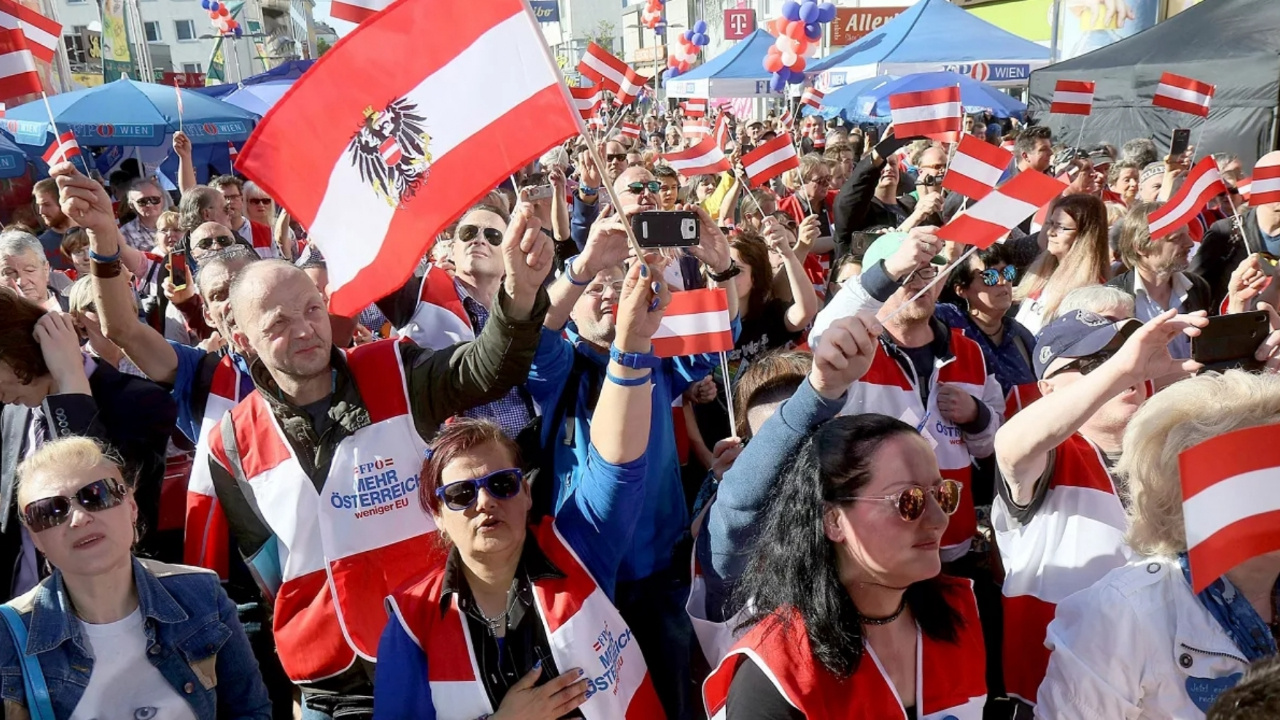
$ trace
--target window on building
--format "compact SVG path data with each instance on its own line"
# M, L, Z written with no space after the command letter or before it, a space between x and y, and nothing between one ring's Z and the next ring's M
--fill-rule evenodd
M202 67L201 63L182 63L182 70L184 73L197 74L202 72Z
M192 20L176 20L175 24L177 39L180 41L189 41L197 39L194 23Z
M63 39L66 51L68 62L72 67L82 66L88 62L88 49L84 40L83 30L83 26L74 26L69 34L64 34Z
M144 30L147 42L152 43L157 43L162 41L160 23L152 21L154 22L144 22Z

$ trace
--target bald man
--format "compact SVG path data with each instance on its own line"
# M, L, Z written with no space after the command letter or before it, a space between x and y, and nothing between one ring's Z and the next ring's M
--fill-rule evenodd
M1219 302L1226 296L1231 275L1242 262L1255 253L1262 253L1275 258L1280 257L1280 202L1251 206L1241 218L1241 231L1235 227L1235 219L1231 217L1215 222L1205 234L1191 263L1190 270L1208 282L1215 302ZM1265 154L1257 163L1254 170L1280 165L1280 151Z
M214 488L242 554L275 602L274 629L280 661L289 677L301 688L304 715L317 695L336 690L357 705L372 694L372 664L356 660L375 657L386 615L381 602L390 591L441 560L427 551L434 528L415 500L425 442L447 418L500 397L528 376L549 301L542 285L552 264L553 249L528 205L517 210L500 244L506 272L488 321L476 339L434 352L404 341L384 340L346 351L334 349L324 298L304 271L280 260L261 260L241 268L231 285L232 340L238 351L258 355L251 371L256 389L210 433L210 467Z

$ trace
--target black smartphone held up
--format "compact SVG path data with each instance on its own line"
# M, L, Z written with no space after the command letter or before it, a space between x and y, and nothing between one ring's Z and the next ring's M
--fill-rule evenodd
M181 252L173 252L169 254L169 262L170 276L175 290L183 290L187 287L186 280L186 255Z
M1173 131L1170 152L1171 156L1176 157L1186 152L1189 146L1191 130L1187 128L1178 128Z
M631 219L632 229L641 248L684 247L698 245L700 240L698 218L696 213L689 211L646 211L635 214Z
M1191 339L1191 358L1205 366L1204 370L1221 372L1229 369L1260 370L1264 364L1254 358L1255 353L1270 332L1269 318L1265 310L1211 317L1207 326L1202 329L1199 335Z

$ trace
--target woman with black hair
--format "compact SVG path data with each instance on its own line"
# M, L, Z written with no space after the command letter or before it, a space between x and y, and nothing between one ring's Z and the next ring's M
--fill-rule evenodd
M939 544L951 514L960 506L960 484L942 478L930 446L912 426L887 416L866 414L833 419L814 432L782 477L769 506L752 561L736 592L747 608L744 625L754 625L714 671L703 688L708 715L726 720L865 719L947 717L965 720L981 718L986 699L984 645L970 581L940 576Z

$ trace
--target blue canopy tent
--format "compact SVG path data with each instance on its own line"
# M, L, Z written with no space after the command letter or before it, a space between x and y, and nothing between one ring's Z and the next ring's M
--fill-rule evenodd
M0 136L0 179L7 179L21 176L26 173L28 157L21 148L7 138Z
M966 113L971 114L989 110L997 118L1015 117L1020 119L1024 117L1027 107L1024 103L992 87L966 76L951 72L935 72L909 75L862 90L855 99L857 110L869 117L887 120L890 115L889 97L894 94L929 90L950 86L960 85L961 101ZM844 91L843 87L824 98L824 106L830 97Z
M212 97L221 98L244 86L288 80L295 80L314 64L315 60L290 60L262 73L245 78L238 83L221 84L208 86L201 88L195 88L196 92Z
M802 116L816 115L825 119L830 119L838 116L847 121L855 123L866 122L873 122L880 119L870 116L870 107L864 108L860 99L871 91L896 79L894 76L885 75L861 79L845 85L827 93L823 99L821 109L806 105L801 106Z
M241 108L260 116L264 116L282 97L293 84L294 80L279 80L270 82L248 85L236 88L232 93L221 96L222 101Z
M727 98L782 97L781 93L771 92L770 85L772 74L764 69L763 62L768 50L776 43L776 38L763 29L757 29L724 52L687 73L665 83L666 96L676 98Z
M809 71L819 74L816 85L821 89L837 87L859 79L880 75L897 75L941 71L959 72L978 80L1001 86L1026 85L1031 71L1048 65L1050 61L1049 49L1008 32L944 0L921 0L890 21L840 52L810 64Z

